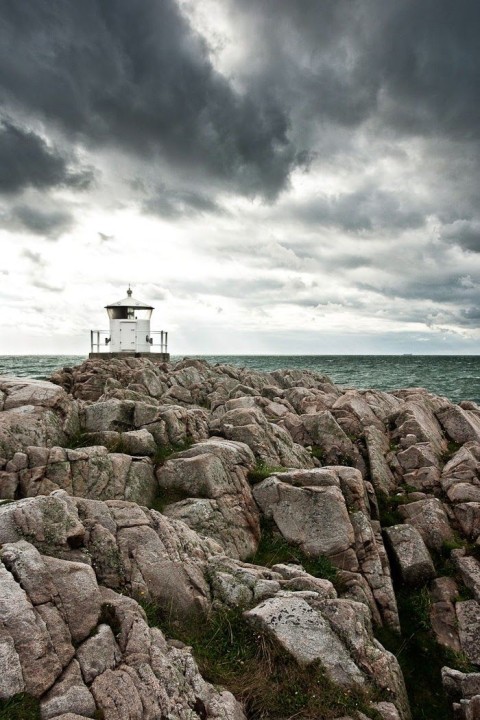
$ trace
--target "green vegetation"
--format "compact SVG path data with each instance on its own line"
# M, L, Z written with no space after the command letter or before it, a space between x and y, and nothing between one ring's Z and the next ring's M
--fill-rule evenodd
M319 446L313 445L310 451L312 457L317 459L323 464L324 459L325 457L325 453L324 449Z
M157 511L163 513L165 507L169 505L186 499L189 496L177 490L158 490L159 494L155 497L153 501L149 506L149 508Z
M451 705L444 692L441 683L441 668L445 665L464 671L472 671L471 665L462 653L455 653L438 644L431 629L430 618L431 598L427 587L413 590L402 586L396 593L402 631L401 636L385 628L377 628L376 638L389 650L396 655L404 675L412 712L412 720L451 720Z
M379 513L379 517L382 528L385 527L389 527L394 525L401 524L403 520L398 510L399 505L405 504L405 497L403 494L399 495L388 496L380 493L377 494Z
M248 473L248 479L251 484L256 484L264 480L270 476L274 474L285 472L289 469L281 466L270 466L264 463L260 462Z
M457 577L458 573L454 563L451 557L451 551L457 549L464 548L466 543L455 535L453 539L443 541L440 551L430 550L431 556L434 563L437 575L442 576L454 577L458 581Z
M180 443L167 445L163 446L157 446L157 450L152 458L153 463L156 465L161 465L175 453L187 450L192 446L193 442L190 438L184 442Z
M162 466L173 454L187 450L192 446L193 440L188 440L182 443L164 446L158 446L155 455L151 458L155 466ZM167 505L184 500L188 495L177 490L160 490L149 507L161 513Z
M344 691L328 679L319 662L303 668L270 638L249 624L240 610L218 612L211 615L206 622L191 621L188 625L164 620L152 603L142 603L150 624L161 627L167 636L172 636L190 645L203 677L210 682L227 688L244 704L248 717L252 720L289 718L329 720L344 715L355 715L357 711L361 711L374 720L380 720L380 716L369 707L369 702L380 698L360 688Z
M403 523L404 521L398 510L400 505L408 504L411 500L409 497L410 493L417 492L417 488L408 484L404 484L399 487L398 492L392 495L388 495L381 493L377 493L377 497L379 510L379 517L382 527L388 527L394 525Z
M38 700L27 694L20 693L7 700L0 700L0 720L40 720L40 708Z
M301 564L308 573L316 577L327 579L335 584L338 581L337 570L326 556L312 557L307 555L299 548L291 545L283 538L275 527L272 521L263 520L261 530L261 538L259 546L255 554L249 558L248 562L265 567L271 567L278 563L290 563Z
M90 433L84 431L80 431L70 437L65 447L69 449L80 449L97 445L102 444L112 453L121 453L130 454L124 441L121 432L117 438L107 442L101 443Z
M91 446L96 444L92 439L89 433L87 433L84 431L79 431L69 437L65 445L65 448L70 449L79 449Z
M453 441L449 441L447 446L447 450L442 454L442 460L445 465L458 451L462 447L462 443L457 443Z

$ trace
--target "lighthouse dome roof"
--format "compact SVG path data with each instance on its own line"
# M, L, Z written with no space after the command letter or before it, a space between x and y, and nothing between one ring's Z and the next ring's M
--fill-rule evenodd
M123 299L105 306L106 309L118 307L127 307L141 309L147 309L154 310L153 306L136 299L132 296L132 292L130 287L127 292L127 297Z

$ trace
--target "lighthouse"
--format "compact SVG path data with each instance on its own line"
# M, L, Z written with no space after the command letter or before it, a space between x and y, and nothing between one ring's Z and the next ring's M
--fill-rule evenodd
M168 333L164 331L151 331L150 324L151 317L154 307L133 297L133 293L129 285L127 296L123 299L105 306L109 319L109 331L97 330L91 330L91 347L90 358L105 357L119 357L130 356L137 357L152 356L160 360L169 360L168 347Z

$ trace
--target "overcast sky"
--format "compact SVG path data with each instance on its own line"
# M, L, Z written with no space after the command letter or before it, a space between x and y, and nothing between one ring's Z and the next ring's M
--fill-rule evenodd
M130 282L135 296L155 306L151 327L170 331L170 351L175 354L479 353L480 345L480 1L471 0L80 0L0 0L0 297L2 302L0 354L60 353L87 354L90 328L108 328L105 305L124 297Z

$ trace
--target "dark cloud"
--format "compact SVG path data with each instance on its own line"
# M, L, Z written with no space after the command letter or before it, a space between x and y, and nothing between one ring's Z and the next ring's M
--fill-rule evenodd
M375 115L388 127L407 133L430 135L440 133L461 140L479 138L478 111L480 103L480 7L476 0L453 3L434 0L363 0L357 3L346 0L265 0L259 4L256 0L231 1L232 11L240 21L247 11L252 45L262 37L262 59L255 72L261 78L263 69L270 83L281 95L296 98L296 111L306 117L314 111L313 122L326 121L355 127Z
M0 193L9 194L17 192L29 186L40 189L47 189L56 186L67 186L79 189L86 189L91 183L93 179L93 172L89 169L75 169L68 162L55 148L49 147L43 139L32 131L26 130L8 120L0 120Z
M73 217L69 212L60 210L46 210L31 206L25 205L17 205L11 209L8 219L9 225L15 228L24 229L31 233L43 236L49 239L55 239L72 227L73 221Z
M478 321L480 318L480 305L475 307L470 307L462 309L462 314L465 319L475 325L478 325Z
M480 253L480 221L473 221L461 220L446 226L442 229L442 238L445 242L457 245L464 250L477 253Z
M461 3L437 2L433 0L403 0L378 4L381 32L370 55L371 61L377 63L380 70L382 90L385 94L386 121L402 131L430 135L440 133L461 141L479 139L478 110L480 106L480 47L478 41L480 29L480 5L474 0L465 0Z
M365 60L365 56L369 51L371 17L361 3L355 3L348 0L300 0L296 3L289 0L266 0L260 3L255 0L247 0L241 3L231 0L232 10L238 21L245 23L244 34L252 40L252 51L261 46L260 60L252 59L257 85L280 98L291 108L297 124L295 136L310 141L312 128L321 127L323 133L325 122L350 129L364 122L376 107L379 84L378 72L372 72ZM251 72L250 62L238 71L247 75ZM246 11L249 17L242 17Z
M437 304L439 309L451 307L461 308L468 304L480 306L480 284L475 283L469 277L461 276L458 271L452 270L446 267L428 271L417 261L412 258L413 266L418 263L418 267L411 268L407 267L403 277L392 275L388 282L359 282L355 285L361 290L376 294L383 299L421 302L426 301Z
M286 205L284 211L287 216L295 218L303 224L326 226L333 226L345 231L354 233L381 230L403 230L421 227L425 221L426 208L418 208L418 203L412 198L402 193L396 193L384 191L370 185L357 191L333 196L319 195L313 199Z
M85 0L80 4L75 0L52 3L47 0L26 0L20 4L7 1L2 12L0 47L0 85L11 104L53 122L73 137L86 142L120 146L149 157L158 153L174 164L177 169L190 171L198 165L209 175L246 192L273 196L285 185L292 167L303 159L290 143L288 113L274 98L250 91L240 94L212 66L206 44L193 30L174 0L146 0L134 5L128 0Z

